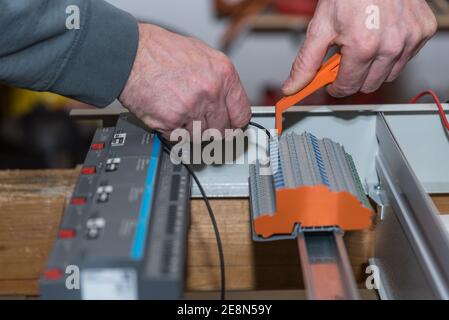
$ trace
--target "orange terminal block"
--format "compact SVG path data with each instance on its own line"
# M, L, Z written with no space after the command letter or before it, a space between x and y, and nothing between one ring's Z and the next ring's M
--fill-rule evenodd
M323 185L315 186L303 186L291 189L287 188L276 190L276 199L277 209L274 215L264 214L258 217L254 221L254 230L256 234L264 238L268 238L274 235L283 235L292 233L296 224L300 224L302 228L312 227L337 226L346 231L361 230L371 228L373 214L372 210L362 205L358 199L350 193L345 191L335 192Z
M259 163L250 166L249 186L254 235L264 239L295 235L297 225L302 229L337 227L344 231L350 231L367 229L371 227L373 222L374 212L366 195L352 156L345 151L343 146L327 138L319 139L310 133L297 134L293 132L282 135L276 142L270 156L273 161L271 168L271 176L264 171L263 164Z
M282 131L282 113L286 110L295 105L302 100L325 86L335 81L337 77L338 71L340 66L341 56L339 53L337 53L334 55L324 63L313 80L304 88L296 94L290 96L286 96L276 103L275 110L275 124L278 131L278 135L281 135Z

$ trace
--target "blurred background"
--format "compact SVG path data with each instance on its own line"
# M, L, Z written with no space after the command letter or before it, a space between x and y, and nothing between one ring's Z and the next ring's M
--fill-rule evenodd
M304 38L305 30L317 4L317 0L153 0L107 0L111 3L135 15L140 21L157 24L176 32L196 37L229 55L236 67L253 105L273 105L280 97L280 87L290 72L291 65ZM68 115L72 108L94 108L77 102L48 93L38 93L0 86L0 169L69 168L82 163L94 130L94 125L75 123ZM303 104L365 104L404 103L420 91L430 88L436 92L444 102L449 96L449 20L449 0L432 0L431 5L438 17L439 32L407 67L398 80L393 83L384 85L380 91L369 95L361 94L345 99L333 99L323 91L306 100Z

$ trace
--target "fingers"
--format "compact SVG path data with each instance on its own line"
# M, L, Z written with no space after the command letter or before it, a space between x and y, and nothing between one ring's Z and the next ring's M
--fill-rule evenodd
M399 31L390 31L390 33L386 40L382 43L381 47L375 56L375 58L370 68L366 78L360 91L364 93L371 93L379 89L389 76L394 66L400 59L403 53L407 51L407 47L404 48L405 41Z
M404 51L402 55L397 61L393 67L389 75L386 80L386 82L391 82L398 78L401 72L412 58L418 54L418 53L433 36L436 32L437 28L436 20L427 19L425 25L420 28L424 31L418 30L413 30L407 42L407 47ZM431 16L435 19L433 15Z
M225 102L231 128L242 128L246 127L250 120L252 115L249 100L236 71L234 69L234 73L229 79L229 90L226 95Z
M196 119L186 122L182 129L184 129L188 131L190 135L191 141L201 142L202 140L202 133L207 129L210 127L205 116L204 116L200 118L202 119Z
M344 44L342 50L342 59L338 76L336 81L328 87L328 92L335 97L345 97L356 93L360 91L364 93L371 93L379 89L389 76L394 66L400 59L403 52L407 50L406 41L406 34L402 29L398 28L390 27L387 34L384 35L379 32L371 31L368 33L356 33L351 37L345 37Z
M354 94L360 90L366 79L373 61L375 52L367 54L363 52L352 50L346 50L343 47L342 52L342 57L338 74L336 81L327 88L329 94L335 97L345 97Z
M368 94L377 91L386 80L390 73L392 69L394 64L396 63L397 59L386 58L378 57L373 62L363 85L360 90L362 92Z
M339 97L349 96L358 92L370 93L379 89L384 82L396 79L405 66L435 33L437 28L436 18L425 1L389 2L379 2L380 11L384 13L379 19L380 23L377 28L364 28L366 24L363 15L359 15L365 7L362 1L357 2L358 6L343 2L334 2L333 14L329 14L325 9L317 10L314 19L322 25L321 29L316 27L317 23L311 24L306 40L295 61L289 78L283 86L284 94L292 94L303 88L315 75L321 64L329 44L338 44L341 48L342 57L339 73L335 82L328 87L328 91L332 96ZM330 20L331 27L327 28L326 20ZM318 9L326 7L322 1L323 5Z
M197 132L202 135L205 130L213 128L225 134L225 129L234 127L238 128L246 126L251 117L250 104L236 71L229 58L198 40L188 37L177 35L160 28L142 27L141 31L142 35L139 39L139 51L136 57L132 72L125 89L125 93L120 96L120 101L149 127L160 132L166 138L170 138L171 133L179 129L192 135Z
M389 74L386 79L385 82L391 82L397 79L402 71L410 60L411 59L412 59L414 55L413 51L415 50L407 48L402 55L395 63L392 67Z
M282 90L285 95L291 95L299 91L307 85L313 79L320 67L332 41L332 34L326 26L319 23L319 21L316 22L312 21L309 25L305 41L293 63L289 78L284 83Z
M231 128L231 124L228 113L227 108L225 103L224 102L217 108L213 108L216 106L212 106L208 109L212 111L207 113L205 117L207 122L207 128L213 128L219 130L224 137L225 129Z

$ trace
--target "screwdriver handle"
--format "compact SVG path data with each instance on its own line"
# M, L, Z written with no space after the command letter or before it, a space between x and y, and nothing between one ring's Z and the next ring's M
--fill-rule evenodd
M299 102L323 87L334 82L336 80L338 72L340 66L341 56L339 53L336 53L324 63L320 69L317 73L314 79L305 87L294 95L287 96L278 101L275 106L276 130L277 128L279 136L282 132L282 113L286 110L295 105Z

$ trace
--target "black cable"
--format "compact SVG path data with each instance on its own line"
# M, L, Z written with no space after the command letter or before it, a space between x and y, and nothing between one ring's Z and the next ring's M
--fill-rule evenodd
M181 161L181 163L187 170L196 183L206 205L211 222L212 223L216 239L219 257L220 262L221 284L220 296L221 300L225 300L225 294L226 290L225 283L225 267L224 256L221 238L216 219L211 206L208 198L205 191L200 182L198 178L190 166L185 163ZM171 153L171 147L159 133L158 136L163 146L163 148L166 153L170 155ZM272 136L268 129L261 125L257 123L253 122L249 122L249 125L253 126L265 131L270 140Z
M247 124L258 128L265 131L265 132L270 139L272 138L272 136L269 130L263 126L257 123L253 122L249 122L249 124Z
M225 300L225 294L226 290L225 285L225 266L223 248L220 234L216 220L211 206L208 198L198 178L190 166L185 163L181 161L181 163L187 170L197 185L202 195L204 201L206 205L211 222L213 226L217 244L220 263L221 282L220 297L221 300ZM159 138L163 145L163 148L166 153L170 155L171 153L171 149L170 145L166 142L164 138L158 134Z

